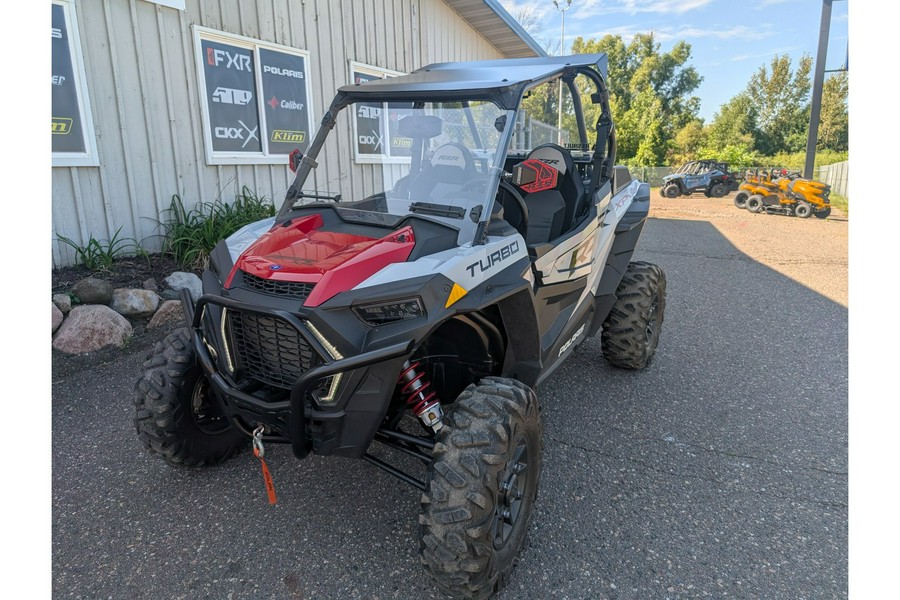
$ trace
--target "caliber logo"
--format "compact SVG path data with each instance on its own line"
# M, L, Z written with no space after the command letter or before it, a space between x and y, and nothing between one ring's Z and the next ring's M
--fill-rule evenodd
M306 131L273 130L271 138L271 142L296 143L302 143L305 139Z
M242 106L249 104L252 98L252 92L245 90L233 89L231 88L217 87L212 96L213 102L225 104L230 104Z
M240 127L216 127L214 130L215 137L222 139L230 139L243 140L242 148L246 147L247 143L254 139L259 140L257 136L258 126L251 129L246 124L239 120Z
M70 133L73 121L71 118L60 118L52 117L52 134L57 135L66 135Z
M302 110L304 107L304 105L295 101L279 100L274 96L266 103L274 110L279 107L282 108L296 110Z
M287 69L267 65L263 65L263 72L282 76L296 78L300 79L304 79L304 72L295 70Z
M506 260L519 251L519 246L518 241L516 240L496 251L484 258L466 267L470 275L474 277L476 268L479 268L482 273L486 271L495 265Z
M568 350L583 332L585 328L585 324L583 324L568 341L561 347L559 352L558 357L562 355L566 350Z
M234 69L240 71L245 71L252 72L250 56L245 54L236 53L232 53L224 50L212 48L207 48L207 64L218 67L221 63L225 62L225 67Z
M52 85L54 86L58 86L63 85L66 79L66 76L60 75L52 75Z

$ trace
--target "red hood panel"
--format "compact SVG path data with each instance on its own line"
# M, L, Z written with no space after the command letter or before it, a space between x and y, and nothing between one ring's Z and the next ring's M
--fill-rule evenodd
M412 228L406 227L379 239L345 233L321 231L323 221L319 215L312 215L275 226L247 248L238 259L225 284L229 288L235 272L239 269L260 278L271 280L312 283L316 284L303 306L315 307L339 293L350 289L391 263L406 261L415 244Z

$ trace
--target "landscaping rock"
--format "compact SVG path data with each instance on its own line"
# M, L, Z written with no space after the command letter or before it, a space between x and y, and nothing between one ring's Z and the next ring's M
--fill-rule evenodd
M197 300L202 294L202 285L201 280L195 273L179 272L174 272L165 279L166 284L174 290L179 291L185 288L189 290L194 300Z
M142 289L136 289L120 288L114 290L110 307L121 315L128 317L139 317L152 315L158 308L160 301L160 297L153 291Z
M160 297L164 300L180 300L180 293L172 289L168 288L160 292Z
M161 326L180 321L184 322L184 312L180 301L176 300L170 300L163 302L147 325L147 329L153 329Z
M55 332L63 322L64 318L62 311L58 308L56 304L52 304L52 332Z
M53 343L53 347L58 350L69 354L82 354L100 349L111 345L122 347L132 334L132 327L128 320L109 307L100 305L86 305L73 308L56 333Z
M156 292L158 289L158 284L154 278L149 278L143 282L142 287L146 290L150 290Z
M100 279L89 277L75 283L72 289L72 293L77 297L82 304L98 304L107 305L111 302L113 293L113 285L107 281Z
M67 294L55 294L52 296L52 300L55 306L64 314L68 313L71 309L71 297Z

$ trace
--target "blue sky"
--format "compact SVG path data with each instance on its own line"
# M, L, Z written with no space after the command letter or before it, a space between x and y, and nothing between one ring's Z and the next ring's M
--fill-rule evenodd
M699 116L709 123L721 105L745 88L752 74L775 55L789 54L795 67L803 53L816 57L822 2L818 0L574 0L565 15L565 48L569 48L574 37L599 38L607 34L620 34L628 43L635 33L652 31L665 52L681 39L692 46L692 63L704 80L695 92L702 102ZM551 0L500 0L505 9L515 16L523 8L529 8L539 15L543 30L533 36L543 44L550 38L558 45L561 18ZM826 70L840 68L847 55L848 31L848 0L834 1Z

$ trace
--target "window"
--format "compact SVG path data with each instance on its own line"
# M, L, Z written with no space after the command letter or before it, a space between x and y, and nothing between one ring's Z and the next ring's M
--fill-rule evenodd
M400 119L409 114L412 108L412 103L358 103L353 105L354 114L352 119L355 144L355 162L360 163L396 163L409 164L411 155L411 139L399 136L397 132L397 125ZM353 84L402 75L403 73L362 64L350 61L350 79Z
M88 96L74 3L64 0L53 0L52 5L52 40L51 44L52 60L52 165L57 167L72 166L98 166L98 161L92 116Z
M308 79L309 52L194 26L200 89L203 95L202 110L208 164L287 164L289 153L296 148L305 152L309 145L312 112Z

